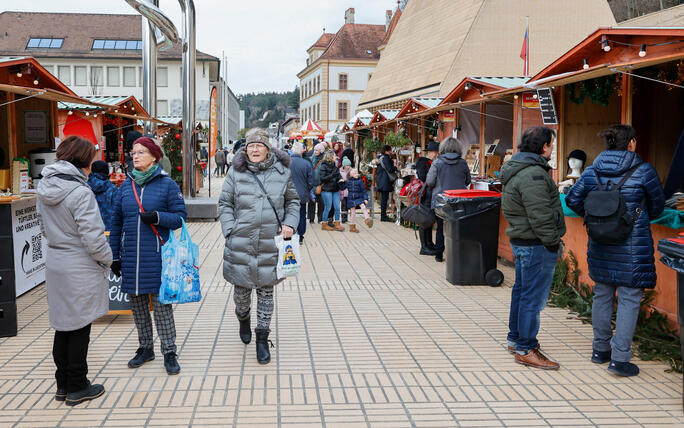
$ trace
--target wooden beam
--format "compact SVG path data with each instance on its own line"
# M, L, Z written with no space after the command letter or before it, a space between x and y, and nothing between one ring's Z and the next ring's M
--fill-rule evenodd
M9 92L7 93L8 107L8 113L9 143L9 161L10 167L12 163L11 160L18 156L17 153L17 130L16 111L14 102L16 97L14 93Z
M480 131L479 140L480 150L480 154L479 175L484 175L485 151L484 152L485 142L485 120L486 106L484 102L480 102Z
M633 94L633 77L626 74L622 74L622 81L621 114L621 123L630 125L632 124Z

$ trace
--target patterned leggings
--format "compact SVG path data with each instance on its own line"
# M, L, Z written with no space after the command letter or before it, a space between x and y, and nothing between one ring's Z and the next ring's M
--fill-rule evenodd
M155 323L160 340L162 354L175 353L177 349L175 344L176 334L172 305L159 303L158 294L150 294L153 305ZM149 307L148 294L129 294L130 302L136 327L137 327L140 347L149 349L153 349L153 330Z
M274 308L273 292L273 286L268 287L263 287L256 289L257 299L257 329L260 330L270 331L270 324ZM236 307L235 311L238 318L242 319L247 316L250 310L252 289L238 286L234 286L234 300Z

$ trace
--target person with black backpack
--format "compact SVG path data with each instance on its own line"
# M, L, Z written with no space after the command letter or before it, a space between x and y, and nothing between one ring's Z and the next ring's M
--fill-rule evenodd
M650 220L660 215L664 208L664 193L656 170L635 152L636 146L635 131L630 125L614 125L597 135L606 141L607 150L603 151L584 172L567 195L566 202L568 207L583 217L589 238L587 254L590 278L595 282L592 312L592 321L594 336L591 361L598 364L609 362L608 371L620 376L634 376L639 374L639 367L631 362L631 345L644 289L654 288L656 283L654 248L650 227ZM615 335L613 335L611 321L613 310L613 302L617 291L618 301Z

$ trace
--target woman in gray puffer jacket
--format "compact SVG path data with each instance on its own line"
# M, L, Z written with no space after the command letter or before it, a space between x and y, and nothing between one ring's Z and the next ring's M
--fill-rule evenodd
M53 356L57 369L55 373L57 388L55 399L71 406L98 397L104 393L104 386L90 383L87 378L88 369L87 356L92 321L108 313L108 296L109 286L107 278L112 260L112 253L105 235L105 229L93 191L86 183L96 152L93 144L76 136L70 136L59 145L56 154L58 161L42 170L43 177L40 181L37 191L37 209L41 222L41 231L47 242L46 265L46 283L50 324L55 330Z
M258 300L257 307L256 349L258 363L265 364L271 361L268 346L269 327L273 310L273 286L281 281L276 274L278 251L273 238L280 233L285 239L291 238L299 222L300 199L291 177L289 154L270 147L268 132L257 128L246 135L246 146L235 155L231 169L227 173L219 200L219 213L223 234L226 239L224 254L223 273L225 279L234 285L235 310L240 324L240 339L247 345L251 340L250 313L252 288L256 290Z

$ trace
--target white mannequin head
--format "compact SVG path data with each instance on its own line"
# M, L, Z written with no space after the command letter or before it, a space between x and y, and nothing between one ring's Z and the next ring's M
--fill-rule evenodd
M569 158L568 160L568 164L571 170L567 176L569 178L579 178L581 175L582 171L582 167L584 163L582 160L574 158Z

